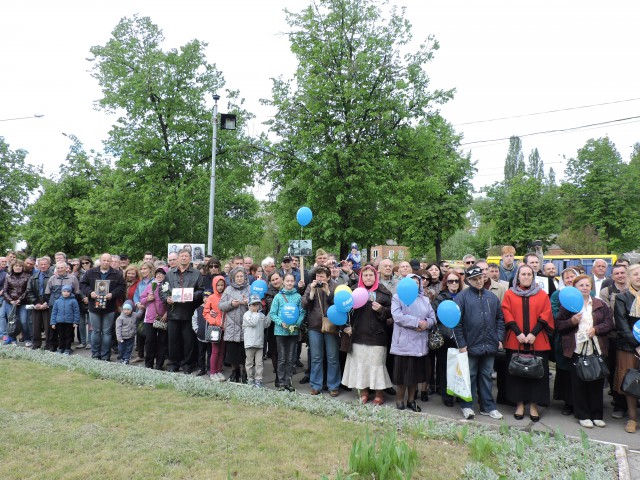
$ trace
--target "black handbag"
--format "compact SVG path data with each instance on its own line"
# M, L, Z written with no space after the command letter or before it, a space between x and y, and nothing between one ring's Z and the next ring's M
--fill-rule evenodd
M429 332L428 342L429 350L436 350L440 348L444 345L444 337L436 324Z
M586 354L587 342L584 342L581 352L573 363L577 375L580 380L586 382L590 382L600 380L606 378L610 373L608 368L602 356L598 354L594 340L592 337L591 341L593 348L593 353L589 355Z
M22 330L21 325L18 314L17 308L14 304L7 318L7 335L10 337L15 339L20 334Z
M222 331L221 327L217 326L211 325L207 323L205 331L205 342L219 343L222 338Z
M621 386L621 390L626 394L630 395L637 398L640 398L640 371L637 369L629 369L623 378Z
M542 362L542 358L535 355L535 351L532 349L531 353L521 353L519 345L518 352L513 354L509 363L508 370L511 375L524 378L539 379L544 378L544 367Z

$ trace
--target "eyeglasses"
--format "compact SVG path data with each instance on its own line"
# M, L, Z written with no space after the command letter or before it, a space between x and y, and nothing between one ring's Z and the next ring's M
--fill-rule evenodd
M461 282L457 279L453 280L447 280L447 283L450 284L458 284Z
M91 263L87 261L83 261L81 262L84 266L85 264L89 264Z
M219 269L220 267L220 265L211 265L207 266L210 268L214 268Z
M465 261L464 263L468 265L470 265L476 262L472 261Z

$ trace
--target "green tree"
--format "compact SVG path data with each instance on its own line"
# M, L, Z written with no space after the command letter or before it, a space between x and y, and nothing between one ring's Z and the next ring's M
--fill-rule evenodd
M148 248L157 253L164 252L168 242L206 242L212 133L211 110L207 106L207 97L225 87L223 77L204 55L205 43L193 40L177 49L161 50L164 38L160 29L147 17L135 17L120 20L106 45L91 47L92 76L97 79L102 90L102 97L97 103L98 108L120 115L105 144L108 152L116 156L115 169L106 188L95 190L88 196L86 213L82 218L83 235L100 244L100 237L110 237L112 247L122 249L135 257ZM244 110L238 92L227 91L228 110L238 115L238 131L219 131L217 146L214 253L221 256L243 251L245 245L260 234L258 202L247 189L253 184L255 153L245 127L251 113Z
M389 195L404 195L399 184L403 179L398 177L398 151L401 133L419 120L425 119L434 105L445 102L452 97L453 91L429 91L429 79L423 67L432 59L438 44L431 37L413 53L404 53L411 38L411 26L404 16L404 11L391 10L387 19L373 0L317 0L299 13L286 12L290 28L289 39L298 64L293 80L273 79L273 98L264 102L276 108L275 116L268 124L278 140L264 157L263 168L277 190L276 213L283 241L301 235L294 219L296 210L304 204L314 211L314 219L303 235L315 238L315 244L339 249L343 257L351 241L362 245L371 245L384 240L393 224L393 216L398 213L389 209Z
M11 150L9 144L5 141L4 137L0 137L0 226L0 248L4 250L8 248L12 249L18 239L17 234L24 217L23 213L31 195L35 193L40 183L41 175L41 170L26 162L27 151L22 149Z
M531 151L531 152L528 158L527 175L539 181L543 181L545 177L544 170L544 163L541 159L537 147Z
M28 221L22 229L22 236L36 255L53 254L53 252L61 250L72 256L83 254L97 254L110 247L109 238L103 236L100 243L94 244L92 239L88 239L83 236L82 216L91 203L86 199L96 191L103 193L104 184L111 176L113 172L108 162L94 152L87 153L79 139L72 135L68 136L73 142L57 179L43 179L42 192L36 201L29 205L25 211ZM108 224L103 230L108 231Z
M626 198L630 194L620 189L629 168L623 161L614 144L606 137L598 139L590 139L577 153L577 157L569 159L565 173L565 181L562 186L563 204L571 207L563 210L566 212L565 223L571 230L578 230L592 225L606 244L607 253L638 245L633 238L624 238L623 229L627 223L634 220L626 216L630 211ZM639 187L632 187L633 191Z
M525 173L525 167L524 158L522 150L522 143L520 138L516 136L511 136L510 139L509 147L507 156L505 160L504 173L504 180L507 184L511 179L519 176Z

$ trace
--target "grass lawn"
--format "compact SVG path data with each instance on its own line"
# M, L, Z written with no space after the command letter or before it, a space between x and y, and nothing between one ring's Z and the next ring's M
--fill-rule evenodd
M2 424L0 439L0 478L83 479L156 479L160 478L255 479L319 478L323 473L332 476L341 468L345 471L352 442L374 428L333 417L322 417L280 407L254 406L233 400L227 402L204 397L190 396L172 389L158 389L120 384L112 380L102 380L58 367L49 367L23 360L5 358L0 361L0 389ZM444 479L460 478L470 457L468 446L444 440L419 439L405 436L408 444L417 448L419 463L413 478Z

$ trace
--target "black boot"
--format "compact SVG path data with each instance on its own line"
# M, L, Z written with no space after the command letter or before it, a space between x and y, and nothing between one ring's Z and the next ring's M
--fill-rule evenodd
M239 379L239 372L236 370L232 370L232 371L229 377L228 381L231 382L237 383Z
M243 368L241 377L242 379L242 384L247 384L247 372Z

